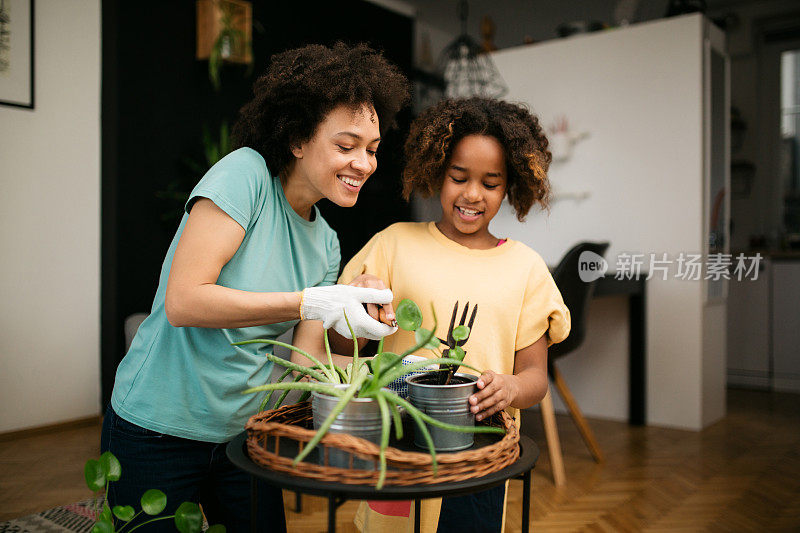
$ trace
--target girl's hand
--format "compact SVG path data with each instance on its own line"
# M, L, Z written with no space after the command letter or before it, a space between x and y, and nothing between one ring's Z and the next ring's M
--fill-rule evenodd
M508 407L514 402L519 393L519 382L517 377L513 375L499 374L491 370L486 370L477 381L478 392L469 397L470 411L475 414L476 422L488 417Z
M396 327L395 315L392 304L388 303L381 306L373 304L366 304L366 308L368 313L372 318L389 326ZM389 288L383 280L373 275L367 274L362 274L352 280L349 285L357 287L373 288L378 289L385 289Z

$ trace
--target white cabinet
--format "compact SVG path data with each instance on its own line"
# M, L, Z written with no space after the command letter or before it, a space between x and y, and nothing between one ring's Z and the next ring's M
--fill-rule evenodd
M782 259L767 259L762 263L764 267L756 280L730 281L728 299L728 346L727 379L729 385L793 392L800 392L800 260Z
M769 315L770 297L770 260L764 260L764 266L757 279L730 280L729 284L727 321L728 341L727 380L729 385L766 389L770 387L770 363L769 359L770 325Z

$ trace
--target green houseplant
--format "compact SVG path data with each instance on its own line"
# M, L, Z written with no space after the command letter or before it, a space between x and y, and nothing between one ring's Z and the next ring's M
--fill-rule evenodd
M396 319L400 328L415 332L416 344L401 354L383 351L383 340L379 342L377 354L371 361L359 356L358 345L354 340L353 360L344 370L334 365L326 331L324 337L328 363L324 364L312 355L296 347L271 339L255 339L234 344L261 343L282 346L298 353L312 361L313 366L307 367L285 360L272 354L265 354L269 360L287 368L277 382L247 389L244 394L267 391L267 395L261 403L260 409L266 408L274 391L284 391L271 407L277 408L290 390L302 390L305 395L315 392L338 397L338 402L318 429L314 437L293 460L295 464L305 458L323 438L338 416L353 398L372 398L377 402L381 417L381 424L378 489L382 488L386 474L385 450L388 446L393 423L397 439L402 438L402 422L397 408L401 407L412 417L431 455L433 468L436 473L436 449L426 424L453 432L490 433L504 434L504 429L485 426L468 427L444 423L431 417L418 409L408 401L386 388L392 382L410 373L418 371L432 364L466 366L460 358L440 357L406 365L401 364L403 357L423 348L436 350L440 342L435 337L436 315L433 309L434 327L432 331L421 328L422 316L418 306L412 300L403 300L396 310ZM299 374L289 382L284 382L293 371ZM314 381L302 381L306 376ZM345 385L337 388L331 385ZM351 327L351 337L355 337Z
M126 531L131 532L152 522L173 519L177 530L183 533L201 533L203 525L203 516L198 504L191 502L181 502L174 515L159 516L167 506L167 496L159 489L148 489L140 498L141 510L137 513L132 505L115 505L112 509L109 505L107 497L110 482L117 481L121 476L121 466L118 460L109 450L98 459L89 459L84 465L84 476L88 488L94 492L98 514L91 533L110 533ZM137 517L143 514L154 517L127 529ZM221 525L214 525L208 528L207 533L224 533L227 529ZM99 496L101 490L103 495Z

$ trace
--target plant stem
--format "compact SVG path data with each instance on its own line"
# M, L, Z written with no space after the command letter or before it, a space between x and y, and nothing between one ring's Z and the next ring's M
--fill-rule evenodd
M169 519L174 518L175 515L169 515L171 516L160 517L154 518L138 525L130 530L129 533L131 533L140 527L153 522Z
M254 343L260 343L280 346L299 353L309 359L321 368L329 380L333 381L333 376L329 373L330 371L324 364L315 357L303 350L292 345L271 339L252 339L254 340L242 341L232 344L235 346ZM275 361L268 356L272 355L283 362L284 360L272 354L266 354L270 360ZM282 365L289 368L289 365Z
M324 337L324 344L329 363L331 369L335 369L336 367L334 364L332 357L327 330L324 330L323 339ZM332 381L337 384L341 382L338 373L334 371L333 374L334 379Z
M141 510L137 513L119 529L116 533L121 533L123 529L131 524L137 517L143 513L143 511Z
M243 391L242 394L273 390L284 390L288 389L293 390L300 390L314 392L319 392L335 396L342 396L344 392L336 389L328 384L321 383L296 382L298 383L276 383L257 386Z
M385 451L389 444L389 440L391 421L387 401L380 393L376 397L381 413L381 438L379 452L379 469L380 473L376 487L377 491L381 489L385 481L386 475L386 462Z

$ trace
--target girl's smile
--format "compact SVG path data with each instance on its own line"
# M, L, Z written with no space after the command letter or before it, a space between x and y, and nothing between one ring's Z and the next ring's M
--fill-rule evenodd
M497 245L498 240L490 234L488 229L489 223L498 211L506 194L507 180L505 154L499 142L494 137L476 134L467 136L460 140L454 149L443 178L440 199L443 215L437 226L443 234L452 240L470 248L490 248Z

